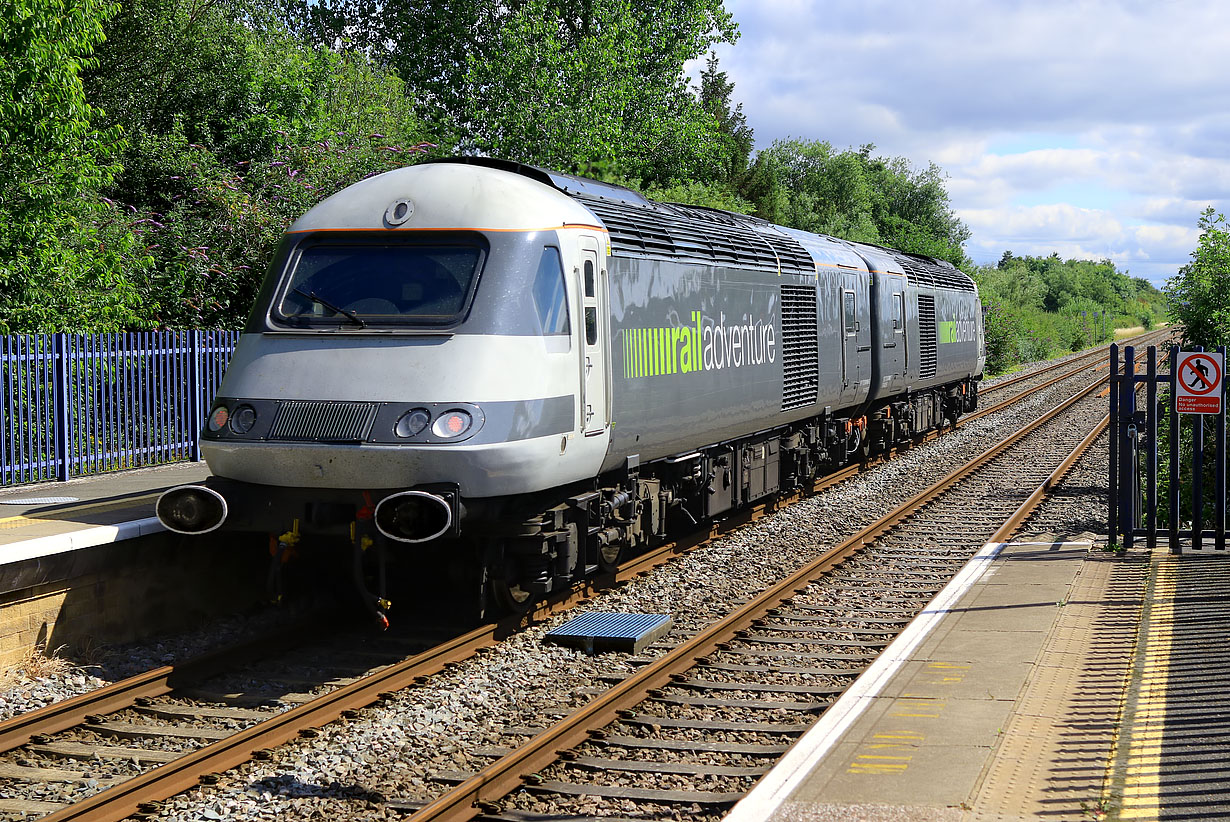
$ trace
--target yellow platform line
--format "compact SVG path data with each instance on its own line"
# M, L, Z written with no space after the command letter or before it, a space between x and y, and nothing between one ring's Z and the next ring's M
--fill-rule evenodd
M57 520L57 515L81 511L100 512L135 506L148 501L154 500L163 493L161 489L155 492L143 494L112 501L92 501L61 507L47 509L45 515L34 517L23 515L16 515L8 517L0 518L0 530L8 530L24 527L33 524L43 524Z
M1102 798L1104 807L1114 807L1117 793L1120 808L1111 818L1126 819L1159 819L1161 812L1162 747L1167 711L1166 700L1170 674L1167 662L1174 643L1173 599L1177 591L1178 566L1164 556L1155 563L1153 578L1147 592L1146 611L1142 624L1140 643L1134 656L1131 680L1134 692L1126 695L1115 742L1115 754L1109 763Z

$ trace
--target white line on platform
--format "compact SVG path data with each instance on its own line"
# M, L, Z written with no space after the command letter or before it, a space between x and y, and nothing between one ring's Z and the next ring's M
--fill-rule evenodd
M111 525L91 527L72 532L11 543L0 546L0 564L7 564L121 541L161 532L166 530L155 516Z
M987 543L913 621L855 681L842 695L733 809L725 818L725 822L765 822L807 777L862 713L872 704L899 669L909 660L914 651L967 591L982 577L1005 544Z

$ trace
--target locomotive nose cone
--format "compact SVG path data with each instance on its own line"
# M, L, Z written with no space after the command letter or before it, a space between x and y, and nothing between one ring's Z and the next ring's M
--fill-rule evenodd
M410 543L422 543L438 538L448 531L453 521L452 508L446 500L434 494L418 491L406 491L386 497L377 504L374 519L377 529L383 534L393 540Z
M228 511L226 500L217 492L203 486L189 485L170 489L161 495L156 504L156 514L161 523L170 531L185 534L203 534L218 528L226 518Z

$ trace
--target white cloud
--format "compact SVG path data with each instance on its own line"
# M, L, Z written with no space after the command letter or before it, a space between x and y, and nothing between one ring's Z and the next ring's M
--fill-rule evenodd
M922 3L891 0L727 0L743 34L739 44L718 51L761 147L786 136L826 140L839 147L875 143L880 154L905 156L921 168L934 161L947 171L953 205L974 231L969 250L998 258L1002 250L1113 259L1147 267L1146 275L1159 282L1186 260L1195 240L1195 219L1206 204L1230 211L1230 53L1223 33L1230 29L1230 4L1175 0L1168 2L1093 0L930 0ZM1015 153L992 153L993 146L1021 144Z
M994 264L1006 249L1019 256L1059 254L1064 259L1112 260L1121 268L1159 282L1186 262L1198 238L1198 232L1194 227L1150 224L1126 224L1113 214L1106 211L1075 207L1067 203L1026 207L1019 206L957 210L975 234L967 247L972 258L980 264Z

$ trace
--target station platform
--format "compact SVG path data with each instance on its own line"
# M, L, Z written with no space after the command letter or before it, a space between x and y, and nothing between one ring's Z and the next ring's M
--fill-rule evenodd
M210 474L205 462L185 462L150 468L95 475L62 482L33 484L0 489L0 565L116 542L165 530L154 515L155 502L162 491L175 486L202 480Z
M728 815L729 822L821 822L855 820L877 822L1017 820L1230 819L1230 557L1208 550L1173 556L1164 545L1152 554L1142 547L1122 555L1106 551L1087 535L1067 540L1050 536L985 547L965 570Z

